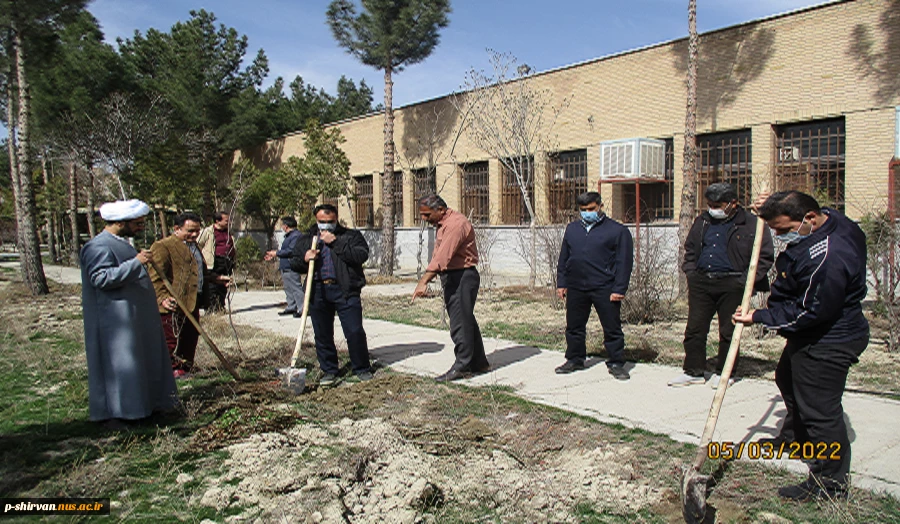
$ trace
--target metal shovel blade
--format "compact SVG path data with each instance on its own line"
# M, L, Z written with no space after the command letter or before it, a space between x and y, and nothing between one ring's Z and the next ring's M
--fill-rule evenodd
M682 498L683 504L682 511L686 524L701 524L705 521L707 508L706 499L707 489L710 480L710 476L702 475L693 467L688 467L685 471L682 481Z

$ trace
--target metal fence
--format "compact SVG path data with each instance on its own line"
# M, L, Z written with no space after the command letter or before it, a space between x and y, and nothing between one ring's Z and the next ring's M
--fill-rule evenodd
M549 157L547 177L548 175L547 191L549 215L550 222L554 224L569 223L578 215L576 203L577 196L587 191L588 166L586 149L554 153Z
M745 205L751 204L749 200L752 196L752 150L751 129L736 131L699 135L697 139L699 159L699 165L697 195L697 212L706 209L707 205L704 195L707 187L713 183L722 182L730 183L736 187L739 202Z
M845 207L845 122L843 118L839 118L805 123L777 126L775 131L776 135L775 182L776 190L798 190L813 195L821 205L832 207L842 211Z
M354 204L355 220L355 226L359 228L364 227L374 227L374 203L373 198L374 192L373 179L373 175L366 175L355 178L356 188L356 199Z
M520 176L525 186L528 199L534 209L534 157L507 159L501 162L501 223L511 225L525 224L530 223L530 217L527 209L518 178Z
M460 165L462 173L461 196L462 209L460 211L468 216L470 215L472 223L480 223L485 224L489 222L489 163L485 161Z

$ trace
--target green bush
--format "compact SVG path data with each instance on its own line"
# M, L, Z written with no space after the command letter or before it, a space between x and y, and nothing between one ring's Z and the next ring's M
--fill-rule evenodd
M262 253L256 241L251 236L243 236L237 239L235 246L236 252L236 263L238 267L244 268L254 262L256 262L262 259Z

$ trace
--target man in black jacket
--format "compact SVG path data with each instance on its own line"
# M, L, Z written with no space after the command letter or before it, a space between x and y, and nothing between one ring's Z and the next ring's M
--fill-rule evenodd
M718 314L719 341L716 371L709 380L711 387L717 388L735 329L730 317L741 303L755 237L757 219L740 206L734 186L727 183L713 183L705 191L708 208L694 222L685 242L684 258L682 267L688 282L688 317L684 337L685 356L682 374L669 382L669 386L682 386L705 383L706 353L707 338L713 316ZM774 259L773 242L768 228L764 228L763 242L755 278L755 291L769 290L768 273ZM734 370L738 370L736 359Z
M621 303L627 291L633 264L633 243L631 234L627 228L603 214L601 196L596 192L587 192L578 196L576 201L581 213L581 220L570 223L565 232L559 257L557 275L557 293L560 299L566 298L566 339L567 343L566 362L554 370L560 375L583 369L586 356L586 326L592 307L597 311L604 333L604 345L608 355L607 366L609 373L619 380L628 380L630 376L624 365L624 334L621 327Z
M748 325L758 322L786 339L786 345L776 369L776 380L787 410L781 431L776 437L759 440L775 449L797 449L810 451L801 454L809 467L810 477L799 485L779 488L779 496L796 500L846 497L849 484L851 450L841 402L848 371L868 345L869 327L860 304L867 294L866 271L866 238L859 226L834 209L821 208L813 197L796 191L786 191L759 197L759 214L787 247L775 261L776 275L766 309L738 311L732 320Z
M359 293L366 283L362 264L368 259L369 250L367 242L359 231L339 225L337 209L331 204L322 204L313 209L317 223L308 232L296 240L290 267L297 273L307 273L309 262L314 261L315 267L313 276L311 300L309 314L314 330L317 356L323 375L319 382L320 386L327 387L337 384L339 370L337 352L334 341L334 317L337 312L347 342L352 368L356 378L365 381L373 378L369 357L366 335L362 323L362 306ZM314 235L319 239L317 249L310 249Z

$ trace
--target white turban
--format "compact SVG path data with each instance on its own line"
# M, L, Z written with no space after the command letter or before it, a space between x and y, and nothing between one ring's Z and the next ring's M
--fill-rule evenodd
M99 210L102 219L108 222L116 222L132 220L145 216L150 212L149 206L145 203L136 199L117 201L103 204Z

